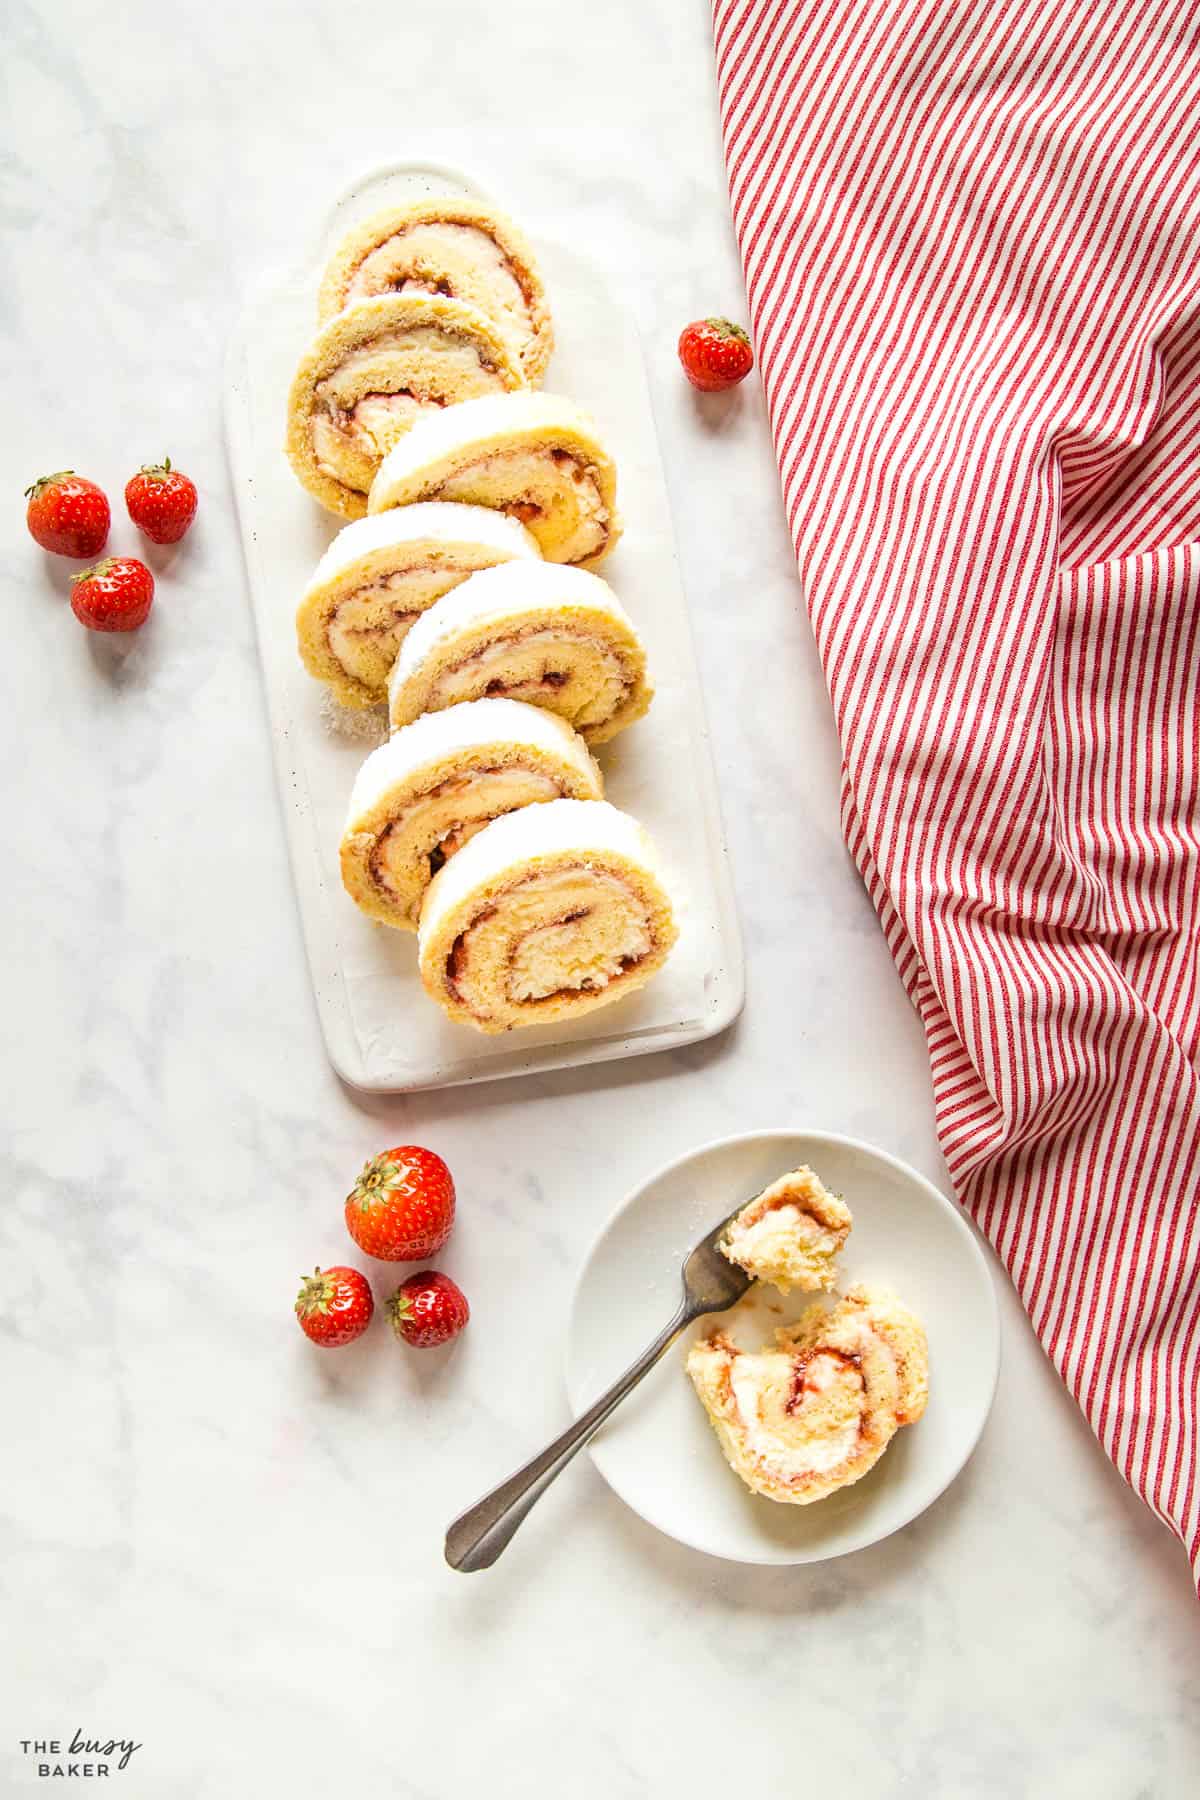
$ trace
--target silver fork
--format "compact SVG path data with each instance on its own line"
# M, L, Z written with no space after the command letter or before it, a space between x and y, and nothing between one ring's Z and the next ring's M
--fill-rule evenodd
M729 1214L692 1249L682 1264L683 1298L676 1314L645 1351L590 1408L540 1453L455 1520L446 1533L445 1556L452 1568L470 1573L490 1566L497 1560L536 1501L621 1402L661 1358L691 1321L706 1314L725 1311L744 1295L752 1279L724 1257L716 1247L736 1213Z

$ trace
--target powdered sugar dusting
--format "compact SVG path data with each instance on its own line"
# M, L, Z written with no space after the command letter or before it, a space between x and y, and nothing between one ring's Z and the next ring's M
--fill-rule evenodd
M386 707L382 705L365 708L350 708L339 702L330 691L326 691L321 700L320 713L322 724L330 734L379 745L385 742L389 734Z

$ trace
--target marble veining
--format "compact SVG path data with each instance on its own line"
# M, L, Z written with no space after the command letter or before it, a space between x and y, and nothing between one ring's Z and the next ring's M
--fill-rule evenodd
M16 662L6 690L7 805L4 1288L0 1792L38 1789L20 1738L134 1737L142 1746L111 1786L136 1800L232 1800L291 1791L579 1797L730 1791L751 1733L774 1767L842 1794L1174 1800L1193 1791L1200 1738L1194 1607L1184 1555L1109 1469L1004 1290L1005 1363L992 1422L967 1472L920 1522L876 1549L818 1568L747 1570L697 1558L628 1514L584 1460L564 1478L490 1577L454 1577L439 1556L446 1521L565 1421L560 1344L574 1268L611 1207L650 1170L708 1136L806 1122L867 1137L940 1177L921 1036L837 833L837 748L787 541L759 391L695 398L675 369L675 336L690 316L743 306L715 123L707 10L660 1L502 9L467 0L448 40L427 11L365 0L350 16L303 0L232 9L12 3L6 14L3 325L8 346L3 602ZM747 1013L725 1038L671 1055L405 1099L360 1099L327 1069L301 954L220 429L221 355L241 293L356 172L406 153L481 169L530 230L587 244L637 311L644 337L715 747L750 969ZM446 1154L460 1183L460 1226L443 1260L472 1298L471 1331L446 1353L404 1354L382 1329L336 1355L310 1352L288 1314L301 1271L347 1255L339 1202L366 1154L412 1137ZM66 610L68 571L25 538L19 492L40 471L72 464L118 493L133 467L168 450L201 485L200 523L180 549L151 554L161 584L153 622L130 644L89 639ZM727 1735L694 1730L704 1711L727 1721Z

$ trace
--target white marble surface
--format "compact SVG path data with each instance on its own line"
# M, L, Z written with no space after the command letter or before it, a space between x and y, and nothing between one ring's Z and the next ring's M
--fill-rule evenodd
M370 0L343 14L312 1L189 8L16 0L6 13L4 592L15 663L5 703L10 848L4 887L6 1203L3 1211L0 1792L38 1790L19 1739L132 1736L144 1746L106 1791L159 1800L258 1800L288 1793L625 1797L717 1791L769 1763L774 1791L1119 1799L1194 1794L1200 1729L1193 1600L1184 1555L1110 1471L1004 1292L1005 1364L992 1425L967 1473L920 1523L877 1549L820 1568L741 1570L685 1552L630 1517L584 1461L565 1477L492 1575L454 1577L439 1558L444 1522L564 1421L561 1333L575 1265L611 1206L650 1169L707 1136L806 1121L868 1137L938 1175L922 1042L837 835L835 740L795 586L758 393L698 404L676 374L673 339L685 317L742 304L717 144L706 9L672 3L465 5L445 14ZM358 169L414 149L479 164L532 228L576 237L626 276L645 334L713 727L749 956L749 1007L731 1035L696 1051L536 1080L363 1104L327 1070L302 960L221 439L220 359L240 287ZM474 1303L472 1330L451 1352L405 1355L382 1329L338 1356L309 1352L288 1313L300 1270L345 1253L338 1201L365 1154L410 1137L440 1149L459 1176L462 1223L444 1259ZM198 477L203 513L186 547L157 557L162 593L152 624L128 647L90 640L65 611L66 572L23 537L19 491L40 470L69 462L118 490L132 466L168 449Z

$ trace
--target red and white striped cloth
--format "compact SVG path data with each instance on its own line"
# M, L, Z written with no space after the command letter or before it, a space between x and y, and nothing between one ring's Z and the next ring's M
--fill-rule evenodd
M929 1040L939 1134L957 1192L1008 1267L1044 1346L1118 1469L1186 1543L1200 1580L1200 1499L1196 1471L1200 1354L1200 258L1200 7L1163 1L1093 7L1032 0L715 0L719 94L733 211L789 521L844 753L844 829Z

